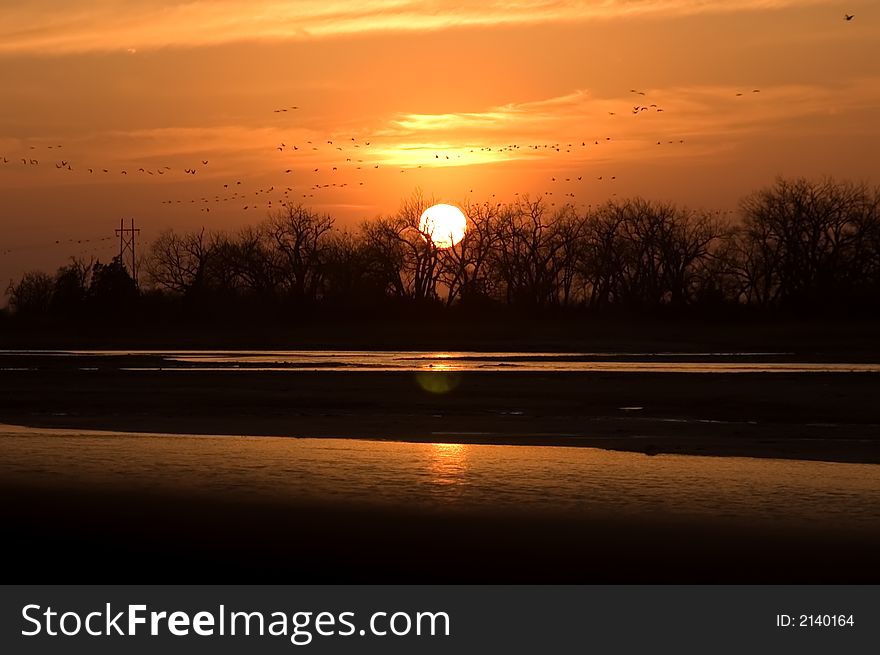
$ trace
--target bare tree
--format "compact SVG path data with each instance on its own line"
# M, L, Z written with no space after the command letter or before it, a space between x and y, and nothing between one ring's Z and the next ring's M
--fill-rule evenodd
M89 288L95 260L91 258L88 262L80 258L72 257L68 265L60 267L55 274L51 305L52 312L69 314L82 310Z
M491 280L488 270L489 259L497 240L497 223L500 212L498 205L486 202L481 204L467 204L465 210L468 222L466 233L459 243L439 251L440 269L439 279L446 288L446 304L451 305L457 301L467 301L473 298L485 298L491 294Z
M419 301L437 299L437 286L440 276L439 251L430 234L420 228L419 221L422 214L433 202L426 200L418 189L410 198L404 200L399 211L393 217L377 219L362 224L361 234L365 238L368 256L375 261L372 271L381 281L384 287L393 295Z
M626 216L621 204L608 203L596 210L586 214L584 218L584 245L579 263L581 276L588 296L587 305L593 309L600 310L614 303L617 299L623 262L623 233L622 224Z
M32 271L24 274L17 283L10 282L7 292L9 299L8 303L11 310L18 315L27 316L37 316L47 313L51 304L54 287L54 279L49 275L40 271Z
M258 227L247 226L234 235L218 238L214 244L216 268L221 270L218 274L224 279L225 288L234 289L239 293L251 293L262 298L269 298L275 295L282 284L281 276L272 244L263 230Z
M870 234L876 221L877 191L872 192L865 186L829 179L817 182L801 179L794 180L778 179L774 185L751 194L742 203L744 226L739 236L740 269L749 286L749 295L759 303L803 307L813 304L833 303L843 295L849 295L864 276L863 265L870 260Z
M564 209L551 216L543 199L533 200L525 195L515 202L502 208L497 222L496 243L491 260L494 272L508 304L519 304L536 307L542 307L558 303L560 298L559 273L560 249L564 246L560 227L566 220Z
M181 295L191 295L207 288L209 281L209 265L213 250L211 238L203 227L199 232L179 234L170 229L163 232L152 243L147 261L147 270L150 281L156 287Z
M289 205L275 213L263 227L271 242L276 255L275 260L278 274L288 294L297 301L314 301L319 298L324 275L324 268L329 242L329 234L335 222L329 215L321 215L302 206Z

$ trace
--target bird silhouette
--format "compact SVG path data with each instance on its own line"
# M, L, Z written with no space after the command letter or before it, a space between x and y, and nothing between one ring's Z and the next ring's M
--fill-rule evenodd
M851 21L854 17L854 15L849 14L845 14L845 21Z

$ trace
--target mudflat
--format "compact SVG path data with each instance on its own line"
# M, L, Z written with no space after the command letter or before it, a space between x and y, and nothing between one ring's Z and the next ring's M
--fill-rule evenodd
M562 508L520 513L504 507L416 506L407 501L376 506L368 495L343 502L301 494L259 494L235 477L207 465L194 481L155 486L93 474L74 476L81 464L76 446L56 444L51 436L29 436L26 430L1 442L10 474L0 480L0 493L9 500L1 514L11 555L24 571L39 570L53 580L253 581L430 582L877 582L880 571L875 564L880 532L837 527L826 521L779 522L656 513L647 505L635 516L601 510L572 515ZM873 373L701 373L478 371L368 371L152 370L140 355L108 366L105 360L47 363L32 355L22 355L0 375L0 422L25 426L114 433L161 433L365 439L407 442L587 446L652 455L670 453L880 464L880 375ZM157 480L164 480L179 457L173 449L149 464ZM43 449L38 457L16 455L9 439ZM214 486L206 493L195 488L206 481ZM775 502L764 491L759 503ZM873 511L873 505L851 509Z
M206 370L126 370L122 367L27 366L22 359L13 370L0 371L0 422L33 426L145 432L385 439L409 441L584 446L643 452L724 455L880 463L880 375L873 373L782 373L512 372L310 371Z

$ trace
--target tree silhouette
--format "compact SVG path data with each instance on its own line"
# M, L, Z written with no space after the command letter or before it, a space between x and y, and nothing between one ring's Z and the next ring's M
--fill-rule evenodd
M106 264L73 260L53 276L31 271L7 289L11 314L23 317L128 314L148 300L151 312L173 317L175 312L198 317L254 314L305 317L307 308L370 312L390 303L400 306L512 306L539 312L584 311L596 314L612 311L713 313L724 307L770 312L880 311L880 190L848 182L781 179L742 200L740 223L724 223L711 213L639 198L607 202L581 211L568 204L553 209L541 198L520 197L512 203L484 202L465 205L468 227L463 240L449 248L439 248L419 226L420 215L432 203L417 190L394 215L363 221L356 231L337 230L332 217L295 205L274 212L264 222L233 232L162 232L151 244L144 265L148 273L146 301L118 257Z
M88 293L87 301L92 309L98 313L120 312L124 313L132 309L139 295L138 287L119 257L117 255L107 264L96 262L92 269L92 278Z
M7 292L9 296L9 306L12 311L24 317L31 317L43 315L48 312L51 305L54 286L54 279L44 272L32 271L24 274L17 284L10 283Z
M751 194L742 202L743 226L739 234L740 270L746 279L751 297L761 304L803 309L811 307L832 307L855 300L863 290L877 289L877 233L880 228L880 191L868 189L867 185L836 181L830 178L817 182L802 179L792 180L778 179L774 185ZM878 298L869 296L864 301L876 303Z
M272 245L274 257L272 257L278 276L286 292L296 303L313 302L318 299L321 293L330 242L330 234L335 221L328 215L320 215L301 206L288 206L283 210L277 211L263 227Z
M93 262L86 262L80 259L72 258L71 263L58 269L54 279L51 304L51 311L55 313L70 316L81 312L88 293L91 278Z

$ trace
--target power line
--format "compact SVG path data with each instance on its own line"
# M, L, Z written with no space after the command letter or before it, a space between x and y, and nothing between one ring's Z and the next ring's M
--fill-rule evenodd
M132 217L130 229L124 226L124 219L120 219L120 228L115 230L117 236L119 236L120 241L119 260L124 264L126 252L130 255L130 274L137 285L137 265L135 243L135 236L140 233L140 229L135 227L135 222Z

